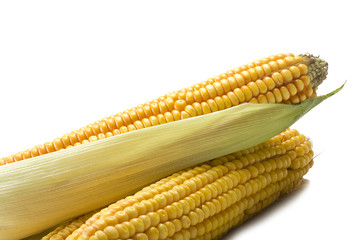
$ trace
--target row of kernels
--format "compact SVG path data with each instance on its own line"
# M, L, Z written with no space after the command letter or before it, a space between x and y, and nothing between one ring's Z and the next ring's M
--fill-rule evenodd
M303 92L299 92L295 95L290 97L290 99L282 103L289 104L297 104L303 102L307 97L305 93Z
M233 219L242 217L243 215L243 209L240 209L237 205L233 205L224 211L216 215L209 219L204 222L200 223L195 226L191 227L188 229L191 233L190 235L191 239L198 237L204 236L205 234L220 228L221 227L225 227L230 228L232 227Z
M240 213L239 217L236 217L225 223L223 219L221 217L219 225L218 220L214 221L219 227L209 232L206 232L206 227L204 231L203 226L198 226L193 234L194 238L186 238L188 239L187 240L192 239L199 240L204 240L219 239L230 229L237 224L242 217L243 217L243 213ZM201 227L201 231L199 230ZM192 229L188 230L191 231L191 230ZM173 239L177 240L174 238L173 238ZM187 239L183 239L184 240L186 240Z
M270 91L266 92L266 94L260 94L256 97L254 97L249 101L252 103L279 103L283 102L284 103L287 101L292 100L293 104L295 102L298 103L305 100L306 98L311 96L313 92L311 85L305 86L302 80L301 79L297 79L292 82L282 86L278 88L275 88ZM308 97L303 97L305 95ZM298 102L296 102L297 100L299 98Z
M279 146L282 142L283 141L284 141L291 138L291 137L299 135L299 133L297 130L291 129L287 129L281 133L262 143L248 149L241 151L242 155L252 153L263 148L267 148Z
M258 202L250 208L246 210L245 209L245 213L244 220L245 220L268 206L272 203L276 201L279 197L280 196L280 192L276 192L278 193L275 193L269 197L263 200Z
M249 215L254 213L257 209L257 205L267 199L281 191L281 190L285 184L286 180L286 177L275 182L270 185L263 191L258 192L253 194L250 198L252 199L252 204L249 204L248 208L246 209L245 210L245 214L247 214Z
M289 100L290 94L287 88L283 86L280 89L278 88L273 89L272 91L268 91L265 95L263 94L261 94L256 97L251 98L249 102L254 104L263 103L281 103L281 102Z
M279 88L275 88L270 91L268 91L264 94L258 92L256 85L252 85L255 87L250 89L247 85L242 87L243 91L233 91L239 93L235 95L240 102L235 101L232 106L238 105L238 104L243 102L258 103L280 103L284 101L288 101L292 97L296 98L298 97L300 98L299 102L303 101L309 97L313 94L313 89L309 86L298 92L301 88L296 86L296 83L293 82ZM230 96L233 96L233 93L230 93ZM303 97L305 93L306 97ZM298 79L299 83L301 81ZM235 89L238 90L240 89Z
M301 168L296 169L292 169L288 170L289 175L290 174L293 174L294 176L294 184L297 184L302 177L302 176L306 174L313 165L314 163L312 158L311 161L303 167Z
M257 173L260 174L268 173L276 169L280 169L287 168L291 165L291 159L288 155L284 155L272 159L257 163L253 166L249 166L252 167L259 172Z
M248 197L256 193L267 186L281 180L282 179L286 177L288 173L286 169L277 169L270 172L267 172L261 175L254 179L252 179L246 183L245 183L243 187L245 188L245 197Z
M244 75L249 75L249 77L247 76L247 80L255 80L271 73L287 67L296 64L302 60L299 56L295 57L289 56L284 59L280 59L272 60L256 66L251 66L247 68L243 67L243 66L239 68L234 69L234 74L240 73L240 74Z
M304 88L304 89L293 96L290 96L290 98L282 102L285 104L297 104L301 102L302 102L308 98L312 98L316 97L316 93L312 86L310 85L309 85Z
M297 169L305 167L308 164L312 161L314 153L311 149L309 152L302 156L299 156L292 161L290 168L293 169Z
M213 112L226 109L240 104L241 103L245 101L245 96L243 92L239 89L237 89L232 92L227 93L226 95L218 96L213 99L209 99L205 101L201 102L195 102L186 106L185 107L184 111L190 116L188 117L195 117L193 116L204 115Z
M276 61L283 58L290 57L294 58L294 55L290 54L279 54L277 55L273 55L269 57L266 57L260 60L257 60L251 63L246 64L234 69L234 70L229 71L230 74L232 74L240 72L248 69L257 67L258 66L262 66L265 64L267 64L272 61ZM290 62L290 59L289 60Z
M281 136L282 138L281 142L282 142L291 138L292 137L296 137L294 136L302 135L295 129L286 129L288 130L282 132L277 136Z
M304 141L304 142L300 144L300 145L295 148L295 153L296 151L297 156L302 156L306 154L310 151L311 151L312 148L311 143L310 141Z
M90 214L88 214L83 217L79 219L74 220L70 222L68 222L58 227L51 232L47 235L41 238L43 239L40 240L63 240L67 237L74 231L81 226L89 215Z
M287 69L284 69L279 72L275 72L269 76L266 77L261 80L266 84L266 85L269 90L274 89L272 88L278 87L291 82L295 79L302 78L306 78L303 76L306 76L308 67L307 66L303 64L299 64L298 66L293 66Z
M129 110L122 112L116 114L121 117L125 126L129 124L133 122L131 121L139 120L155 115L164 113L176 109L177 106L176 101L178 99L177 95L173 94L169 97L164 97L157 99L152 100L151 102L147 102L143 104L138 105L136 108L132 108Z
M305 136L303 135L297 135L299 136L295 136L287 140L282 142L281 146L283 146L287 152L288 151L296 148L296 146L298 146L305 141Z

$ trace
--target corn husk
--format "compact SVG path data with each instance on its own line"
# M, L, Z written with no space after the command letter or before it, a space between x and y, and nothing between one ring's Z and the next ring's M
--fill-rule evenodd
M180 170L220 156L251 147L265 141L286 129L314 107L340 90L343 86L329 94L305 101L297 105L275 104L242 104L229 109L201 116L135 131L37 157L14 163L0 167L0 239L7 240L18 239L35 234L61 222L109 204L134 193L141 188L157 180Z

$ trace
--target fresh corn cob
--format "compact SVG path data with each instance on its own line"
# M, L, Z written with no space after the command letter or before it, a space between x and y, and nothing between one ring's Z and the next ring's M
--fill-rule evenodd
M180 120L226 109L244 103L279 103L296 104L316 95L315 91L320 83L327 77L327 63L321 59L308 54L295 56L291 54L278 54L239 67L189 87L165 95L144 104L102 119L54 140L4 158L0 158L0 166L10 163L38 156L116 135L140 129Z
M231 228L239 224L276 200L279 196L292 190L313 165L313 154L310 141L293 129L289 129L265 142L245 150L233 153L178 172L151 185L134 194L113 204L97 212L92 212L55 229L41 240L74 240L151 239L216 239L223 235Z

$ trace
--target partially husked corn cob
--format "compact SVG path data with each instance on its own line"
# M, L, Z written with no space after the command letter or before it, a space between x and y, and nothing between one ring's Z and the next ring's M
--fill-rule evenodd
M41 240L52 239L83 240L142 239L214 239L221 236L232 227L242 222L276 200L280 195L288 192L299 182L313 164L313 153L310 142L296 130L288 129L267 141L251 148L220 157L188 169L176 173L144 188L140 191L113 204L92 215L94 212L66 224L45 236Z
M194 85L165 95L146 103L103 119L87 126L46 143L4 158L0 159L0 166L6 164L30 158L116 135L144 128L206 114L225 109L244 103L279 103L296 104L316 95L315 91L319 84L327 77L327 63L317 57L310 55L277 54L239 67L220 75Z

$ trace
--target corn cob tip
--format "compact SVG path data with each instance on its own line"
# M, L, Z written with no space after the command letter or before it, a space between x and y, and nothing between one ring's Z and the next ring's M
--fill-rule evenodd
M308 74L310 78L311 84L312 87L314 91L316 91L319 85L326 79L328 72L328 63L324 60L318 57L308 53L301 55L304 59L304 60L308 65L309 71L308 69Z

